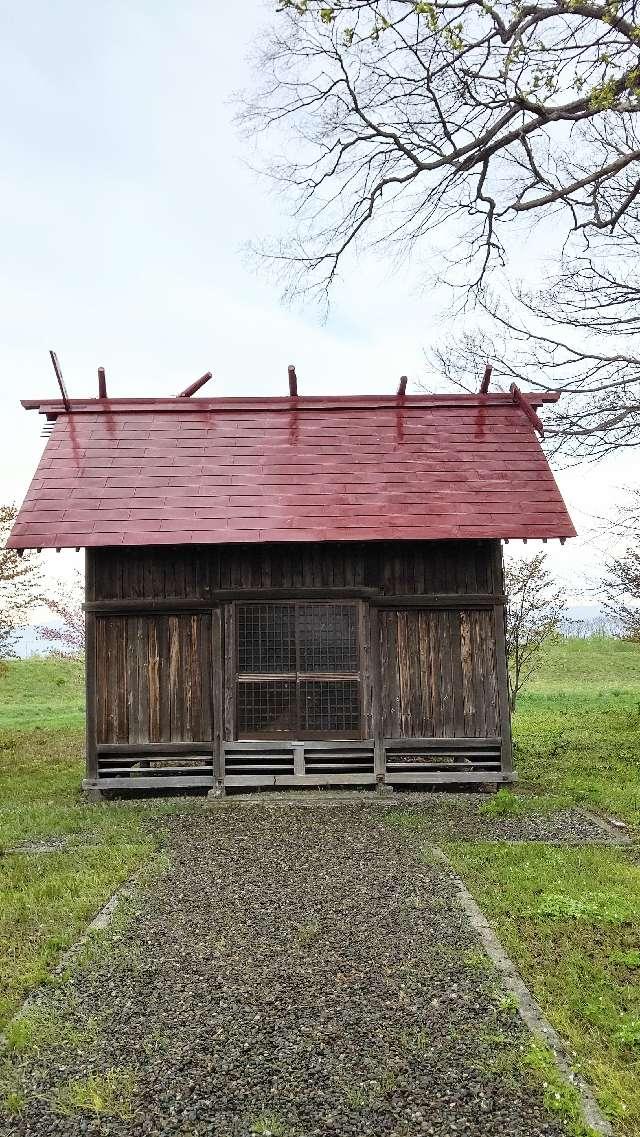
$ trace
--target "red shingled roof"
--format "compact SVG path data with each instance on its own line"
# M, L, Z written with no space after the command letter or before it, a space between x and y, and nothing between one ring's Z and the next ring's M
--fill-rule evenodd
M68 415L60 401L25 402L56 421L8 543L14 548L284 541L568 537L576 534L528 416L507 394L482 395L322 398L115 400L73 401ZM532 407L549 400L549 396L527 396Z

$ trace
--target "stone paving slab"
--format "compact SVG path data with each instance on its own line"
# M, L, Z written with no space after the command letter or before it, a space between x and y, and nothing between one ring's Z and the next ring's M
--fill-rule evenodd
M162 1134L196 1137L367 1137L436 1137L556 1137L565 1127L542 1104L542 1090L521 1070L520 1059L530 1040L517 1014L504 1002L475 930L457 901L454 882L441 864L423 862L414 836L386 825L380 811L359 806L253 809L227 805L163 819L171 866L148 884L126 926L114 925L111 944L46 999L69 1043L16 1061L4 1073L27 1098L20 1114L0 1120L1 1137ZM73 1105L88 1086L112 1086L106 1114ZM94 1019L99 1026L94 1038L76 1030Z

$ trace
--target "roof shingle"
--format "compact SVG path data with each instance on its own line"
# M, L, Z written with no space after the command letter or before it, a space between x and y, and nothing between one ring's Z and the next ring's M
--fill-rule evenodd
M15 548L285 541L568 537L576 534L530 420L508 395L356 399L116 400L72 404L72 414L62 413L61 403L29 404L56 418L53 430L8 542Z

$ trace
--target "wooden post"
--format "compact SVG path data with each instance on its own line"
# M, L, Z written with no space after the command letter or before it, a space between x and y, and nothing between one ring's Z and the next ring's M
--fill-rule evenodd
M180 393L179 392L178 398L189 398L208 382L212 378L212 374L209 370Z
M294 764L294 775L298 777L303 777L305 774L305 757L304 746L301 744L294 744L293 748Z
M491 364L487 362L479 391L480 395L486 395L488 392L493 368Z
M224 732L224 710L223 687L225 674L223 644L222 610L220 606L212 608L212 672L213 694L213 771L214 781L212 796L217 797L224 796L225 788L225 768L223 738Z
M544 424L526 398L515 383L511 383L510 391L514 403L520 407L531 422L537 432L544 438Z
M55 351L51 350L49 351L50 356L66 412L70 412L70 404L60 365Z
M96 720L96 614L92 611L85 611L85 663L86 709L85 715L86 729L86 778L88 783L93 783L93 789L89 786L89 792L93 800L99 800L100 796L95 784L98 778L98 766ZM95 600L95 579L94 572L95 554L88 547L85 551L85 598L87 603Z
M235 632L236 610L234 602L224 604L224 625L222 671L222 678L224 697L224 714L223 737L225 742L235 741L236 721L236 698L235 657L236 653L235 642Z
M501 766L503 774L510 775L513 771L513 757L508 682L508 668L506 652L505 601L499 601L494 604L494 629L496 656L497 687L501 742ZM502 594L504 590L504 576L501 543L496 539L493 543L493 587L494 595Z
M359 655L360 661L361 713L360 717L361 727L360 736L362 741L372 739L372 702L371 689L372 685L371 656L369 617L369 606L361 599L357 604Z
M385 759L382 714L382 689L379 612L372 604L369 609L369 658L372 675L371 698L372 698L371 711L372 730L374 746L374 771L378 788L382 790L385 780Z

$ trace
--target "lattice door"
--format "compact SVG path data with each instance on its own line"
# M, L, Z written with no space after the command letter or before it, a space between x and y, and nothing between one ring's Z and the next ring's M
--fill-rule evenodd
M274 603L241 603L237 605L236 713L238 738L332 738L357 739L361 737L361 692L359 616L357 603L291 601Z

